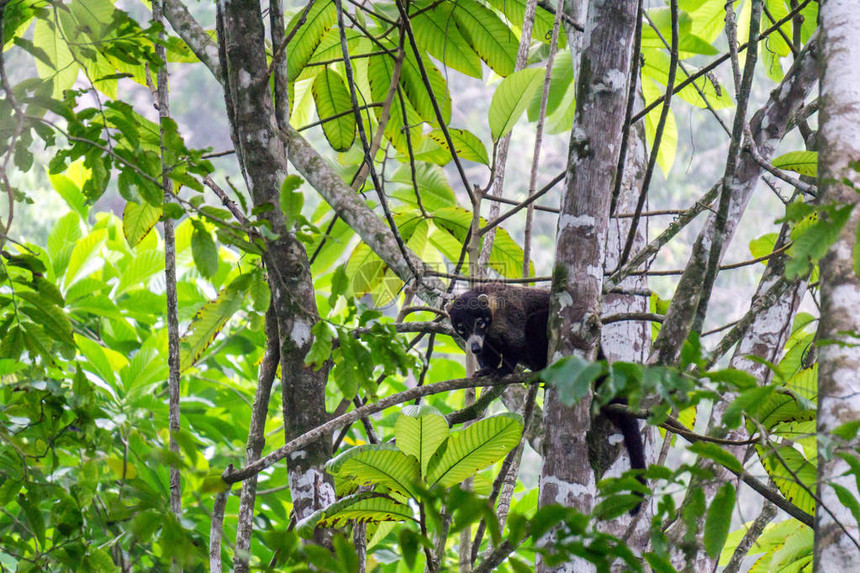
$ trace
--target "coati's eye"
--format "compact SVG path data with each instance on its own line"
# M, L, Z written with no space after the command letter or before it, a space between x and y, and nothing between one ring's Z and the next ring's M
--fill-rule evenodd
M484 328L486 325L486 319L482 318L480 318L476 320L476 326L479 328Z

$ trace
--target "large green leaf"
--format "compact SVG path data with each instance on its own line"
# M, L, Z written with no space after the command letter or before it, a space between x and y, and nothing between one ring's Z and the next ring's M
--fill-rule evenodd
M230 285L219 292L216 298L207 302L195 316L190 325L188 330L181 340L180 357L180 369L184 371L195 363L209 346L226 323L242 305L251 277L250 273L238 276Z
M458 432L451 434L443 447L432 456L427 469L427 483L432 486L450 487L459 483L502 458L520 442L523 426L520 416L510 413L505 413L483 419Z
M453 12L454 20L468 42L483 60L500 76L506 76L514 71L519 44L517 37L498 16L489 9L472 0L459 0Z
M522 276L523 250L510 235L507 231L500 226L496 228L496 233L490 258L490 266L501 275L510 278L518 278ZM472 215L471 211L458 207L450 207L436 210L432 213L434 224L448 231L462 243L471 224ZM485 225L486 221L481 219L480 224Z
M352 112L352 105L350 93L341 75L326 66L314 81L312 90L315 103L320 120L339 115L336 119L329 120L322 124L323 131L330 145L337 151L346 151L351 147L355 138L356 126L355 116Z
M542 83L544 76L544 70L537 68L528 68L513 73L503 80L494 92L490 105L488 118L492 137L494 141L498 141L512 129Z
M546 112L547 117L553 114L564 100L568 90L573 91L574 85L574 78L572 62L569 52L561 52L556 57L553 64L547 101ZM543 88L536 90L528 106L527 114L530 122L536 121L539 114Z
M394 431L397 447L406 454L412 455L419 461L421 474L425 476L429 460L448 436L449 430L447 421L437 409L424 405L404 407L396 421Z
M47 251L51 259L54 275L55 276L61 275L65 269L69 261L72 252L75 246L82 236L80 216L75 212L69 212L58 220L55 224L48 238L47 245Z
M121 269L120 281L117 287L116 294L120 294L132 287L137 286L146 287L146 281L154 275L163 272L165 264L164 254L161 250L153 249L144 250L133 257L128 257L119 265Z
M396 501L386 496L372 492L364 492L344 497L326 508L316 511L298 523L297 530L302 537L311 538L316 527L342 527L352 520L368 523L373 522L415 520L412 510L408 505Z
M417 162L415 166L415 179L420 192L423 205L431 212L441 208L457 206L457 200L454 191L450 186L446 175L443 169L437 165L424 162ZM393 182L401 183L408 186L408 188L395 190L392 196L417 207L417 200L413 186L411 168L409 164L400 166L394 173L392 177Z
M447 3L442 3L431 10L425 11L415 17L411 21L419 45L424 47L432 56L446 65L469 76L481 79L483 71L480 58L470 46L460 32L453 20L451 13L455 8Z
M511 23L521 29L523 25L526 6L526 0L489 0L489 4L504 14L505 18ZM551 41L554 18L555 17L539 5L536 9L531 36L532 40L549 44ZM566 45L566 36L562 29L558 37L558 49L564 49Z
M94 259L107 237L107 230L103 229L99 229L92 232L77 243L72 252L66 270L66 274L64 283L67 288L81 275L84 276L102 264L102 261Z
M674 113L670 110L666 119L657 156L657 162L664 174L668 176L674 162L676 153L678 133ZM657 128L662 108L661 104L647 114L645 119L646 137L649 147L653 148ZM663 96L664 92L649 78L643 77L642 82L643 93L647 104Z
M774 483L788 500L805 512L813 514L815 510L815 502L810 492L815 492L817 475L816 464L806 459L802 453L790 446L763 448L757 445L757 450L762 465Z
M706 517L703 538L703 544L709 556L715 559L719 556L724 545L728 534L735 502L735 487L730 483L724 483L714 497L708 509Z
M368 485L382 486L408 497L417 497L415 485L420 481L418 460L406 454L393 445L383 444L372 444L354 447L337 456L326 464L327 471L338 478L351 481L360 486Z
M160 219L163 209L159 206L153 206L147 202L137 203L130 201L127 202L123 212L123 232L130 246L134 247L141 242Z
M53 98L62 99L63 91L72 87L78 74L79 66L62 35L56 30L52 19L38 18L34 27L33 38L33 46L41 51L50 60L50 66L39 57L35 61L37 72L41 78L53 80Z
M463 129L448 129L455 151L460 158L489 165L489 159L486 148L479 138L470 131ZM427 136L444 148L449 149L448 143L441 129L430 132Z
M713 74L706 74L680 90L676 95L685 101L700 108L706 108L708 103L715 109L722 109L734 106L730 91L721 85ZM665 52L655 49L644 50L644 63L642 67L643 85L645 77L651 78L663 86L667 84L670 65L670 58ZM675 80L675 87L692 75L699 70L693 66L685 65L686 72L678 68ZM656 97L645 93L646 104L657 98L665 95L665 87L659 87ZM700 95L700 90L708 102Z
M296 32L286 49L287 61L287 75L290 82L295 81L328 30L335 24L337 17L336 9L333 0L317 0L309 11L304 23ZM304 10L304 6L291 20L286 28L286 36L290 34L297 25Z
M818 152L814 151L793 151L781 155L773 160L773 166L779 168L788 170L811 177L817 177Z
M424 121L432 125L439 125L432 99L436 101L442 117L442 121L447 125L451 119L451 97L444 77L425 54L421 54L425 70L432 93L432 98L423 80L414 52L409 48L406 53L401 72L400 83L412 105ZM394 105L400 105L395 101Z
M423 122L422 118L415 110L409 98L403 97L403 106L396 95L391 107L389 120L385 127L384 135L390 141L397 151L405 155L410 152L405 132L406 126L408 127L413 149L417 149L424 140L420 127ZM368 80L370 85L372 101L383 102L390 87L394 69L394 63L391 57L385 56L373 56L368 63ZM377 106L374 111L378 118L382 110ZM406 117L404 121L403 107L406 107Z

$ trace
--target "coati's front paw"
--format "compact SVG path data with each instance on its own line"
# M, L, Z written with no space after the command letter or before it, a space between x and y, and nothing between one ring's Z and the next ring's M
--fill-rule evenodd
M481 377L490 376L494 378L499 378L500 376L499 374L500 370L494 368L488 367L482 367L474 373L473 377Z

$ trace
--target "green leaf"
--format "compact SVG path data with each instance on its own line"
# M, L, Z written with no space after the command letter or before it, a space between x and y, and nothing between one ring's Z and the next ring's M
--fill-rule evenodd
M60 218L55 224L48 238L47 245L47 251L51 259L53 270L56 276L61 276L69 261L72 252L75 246L82 236L80 217L76 212L72 211Z
M145 238L161 217L162 209L160 206L154 206L146 202L140 203L130 202L127 202L123 212L123 232L130 246L135 247Z
M281 187L280 200L281 208L287 223L288 228L291 228L300 217L302 208L304 204L304 196L298 189L304 181L302 178L296 175L288 175L284 180Z
M781 155L774 159L772 163L774 167L788 170L811 177L817 177L818 152L814 151L793 151Z
M773 252L778 237L778 233L768 233L750 241L749 247L752 258L758 258L766 256ZM764 261L762 262L765 264L768 262Z
M192 255L195 265L198 270L204 277L209 278L215 275L218 269L219 260L217 247L209 231L203 223L194 219L192 222L194 228L191 241Z
M523 425L520 416L510 413L505 413L483 419L458 432L451 434L445 443L445 447L439 449L432 457L427 468L427 483L432 486L437 484L443 487L451 487L474 475L478 471L499 460L518 444L522 435Z
M432 212L438 209L455 206L457 202L456 196L448 181L446 174L442 168L431 163L417 162L415 168L415 179L421 195L422 202L426 209ZM412 205L417 206L417 201L412 180L411 168L408 164L402 166L395 171L392 177L393 182L401 183L408 186L407 190L401 189L395 190L391 195Z
M121 265L121 273L119 283L116 290L116 294L120 294L126 292L129 288L138 286L147 288L147 280L151 277L164 271L165 265L164 252L159 249L149 249L140 252L132 258L128 257Z
M451 98L445 78L425 54L421 54L429 85L432 90L432 97L425 84L413 51L410 46L406 51L406 56L402 67L401 84L409 101L422 119L429 124L438 126L438 121L432 99L436 100L443 122L447 125L451 119ZM396 98L393 106L399 107Z
M674 163L677 145L677 126L673 112L670 110L665 123L657 158L657 162L664 174L668 175ZM646 138L649 148L653 147L662 107L662 103L647 114L645 120ZM647 105L663 96L664 92L650 79L642 77L642 85L643 92Z
M62 100L64 90L72 87L78 75L79 66L62 35L54 27L53 20L45 18L38 18L34 27L33 38L33 45L48 57L50 61L49 66L40 59L36 59L36 69L40 78L52 80L53 84L52 97Z
M197 313L189 326L188 330L181 340L180 363L180 369L184 371L197 362L203 353L210 345L232 315L242 307L250 279L249 275L240 275L229 285L225 289L221 290L216 298L206 303Z
M314 100L320 120L339 115L336 119L325 121L322 126L326 139L335 151L346 151L351 147L355 139L356 125L355 115L352 111L352 105L350 93L344 82L343 78L334 70L326 66L314 81L312 89Z
M554 16L542 7L538 6L535 12L531 37L533 41L540 42L548 45L551 41L554 20ZM521 30L524 22L524 17L526 9L526 0L489 0L489 4L504 14L506 19ZM558 49L564 49L566 45L566 36L562 27L558 37Z
M406 454L414 456L419 462L422 475L426 475L428 464L432 456L448 436L449 430L448 423L438 410L422 404L418 406L408 406L403 408L395 424L394 431L397 447Z
M714 560L719 556L727 537L732 519L732 513L735 502L735 487L730 483L724 483L715 495L707 512L703 537L703 544L708 555Z
M462 129L449 129L448 131L454 146L454 150L460 158L477 162L489 165L489 159L486 148L479 138L468 130ZM434 130L427 135L445 149L449 149L448 143L441 130Z
M481 80L483 71L480 58L470 46L454 23L451 12L457 8L446 3L442 3L431 10L425 11L411 19L414 32L419 45L424 47L435 58L444 64L466 75L476 78Z
M725 410L723 416L722 421L727 427L732 428L738 427L742 419L744 413L754 415L758 413L758 408L772 395L775 390L774 386L768 385L769 386L756 387L743 392L728 405Z
M710 442L698 442L688 447L689 451L700 456L711 460L725 467L731 471L738 473L743 472L742 464L730 453L718 445Z
M296 32L292 38L286 51L287 57L287 75L289 83L295 81L328 30L335 24L337 17L335 5L331 0L318 0L309 11L304 23ZM304 10L302 9L292 18L286 28L286 35L289 36L297 25Z
M841 485L834 483L828 484L833 488L841 504L846 507L851 511L852 515L857 523L860 523L860 503L853 493L847 488Z
M454 19L464 37L487 65L500 76L507 76L514 71L519 44L518 40L514 34L492 11L472 0L459 0L453 12Z
M337 456L326 464L327 471L338 478L351 481L360 486L370 485L375 486L382 486L408 497L417 497L415 485L420 481L418 460L406 454L393 445L385 444L372 444L354 447Z
M541 380L553 385L557 389L559 400L566 405L571 406L586 396L596 381L606 373L606 366L599 362L589 362L577 356L572 355L561 358L540 372Z
M351 520L356 520L367 523L372 523L386 521L396 521L415 520L411 508L407 505L396 501L386 496L372 492L364 492L346 496L325 508L315 512L299 522L296 527L299 534L305 538L311 538L315 529L319 527L331 527L336 528L344 526Z
M93 271L89 263L102 264L98 261L94 261L94 258L107 237L107 229L99 229L92 232L77 243L70 256L69 263L67 267L64 284L68 288L78 277L78 275L85 271Z
M493 141L498 141L512 129L528 105L542 81L545 72L539 68L528 68L514 73L503 80L494 92L489 109L489 123Z

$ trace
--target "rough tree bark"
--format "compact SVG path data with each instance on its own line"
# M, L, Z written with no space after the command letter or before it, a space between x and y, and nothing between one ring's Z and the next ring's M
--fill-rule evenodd
M577 86L577 105L570 146L565 190L558 223L556 255L549 322L550 336L549 361L574 353L586 359L594 359L600 334L599 315L603 281L603 267L613 181L612 173L616 169L626 106L626 92L637 10L636 2L617 3L611 0L593 0L589 7ZM591 398L587 397L571 408L560 403L554 390L550 388L545 395L544 424L546 429L543 464L540 480L540 506L558 503L590 514L595 496L595 477L591 467L581 462L589 456L585 437L589 426ZM551 569L540 561L538 571L591 571L589 563L576 560ZM545 546L553 544L550 536L540 542Z
M266 241L265 259L279 336L285 430L287 441L327 420L324 400L327 369L316 370L304 364L304 358L312 343L311 329L318 317L308 259L304 247L287 226L279 202L280 185L287 172L287 158L285 145L279 136L274 106L268 80L264 26L261 7L257 0L239 3L220 0L218 4L218 33L222 79L234 146L255 208L267 206L264 216L277 238ZM333 501L335 497L332 480L322 468L331 455L331 439L325 436L303 450L293 453L288 460L289 483L296 517L300 519Z
M836 242L820 262L821 290L821 317L818 339L822 342L819 353L818 412L817 422L818 442L818 477L815 536L814 569L818 571L860 571L860 548L857 544L858 526L847 505L840 502L834 488L841 487L858 500L858 487L848 464L840 455L856 456L856 432L847 442L832 433L844 423L860 420L860 352L855 333L860 331L860 283L852 265L860 212L856 207L860 197L855 189L860 185L860 175L852 163L860 160L860 70L857 66L860 50L856 35L860 25L860 13L854 0L825 0L821 5L822 48L821 53L821 110L819 140L819 187L822 191L822 203L853 204L854 210ZM841 182L850 181L854 189Z

